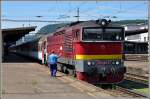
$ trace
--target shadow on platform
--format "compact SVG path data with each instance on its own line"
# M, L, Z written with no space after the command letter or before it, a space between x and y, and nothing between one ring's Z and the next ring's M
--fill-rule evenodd
M137 89L141 89L148 88L148 85L143 84L136 82L128 80L125 80L118 85L122 84L121 85L121 86L125 86L127 88L132 90Z

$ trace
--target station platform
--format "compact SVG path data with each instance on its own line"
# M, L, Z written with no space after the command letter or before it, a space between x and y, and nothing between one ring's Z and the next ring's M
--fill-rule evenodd
M56 78L53 78L49 76L49 71L48 67L39 64L35 62L31 62L30 60L25 60L26 59L19 56L15 56L14 54L12 54L9 56L11 60L10 61L7 55L7 61L5 61L2 65L2 99L93 99L97 98L100 99L112 98L114 97L110 95L100 91L97 88L90 84L80 81L74 79L59 72L58 73ZM16 61L11 61L14 60Z

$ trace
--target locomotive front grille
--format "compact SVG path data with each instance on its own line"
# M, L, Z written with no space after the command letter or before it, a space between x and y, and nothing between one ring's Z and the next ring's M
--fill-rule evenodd
M123 68L123 61L121 60L87 60L86 62L85 60L85 65L87 69L85 70L90 73L91 72L96 72L98 74L111 74L109 73L114 74L120 72L122 72Z

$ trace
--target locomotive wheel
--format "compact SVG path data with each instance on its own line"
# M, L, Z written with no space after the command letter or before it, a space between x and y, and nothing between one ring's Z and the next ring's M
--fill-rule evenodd
M60 67L60 72L66 73L65 72L66 68L64 64L60 64L59 69Z
M69 73L67 73L71 76L76 77L76 71L72 69L67 69Z
M68 68L64 65L63 66L63 73L68 74L70 73Z
M57 69L61 72L63 72L62 65L63 64L58 63L57 65Z
M68 69L66 68L64 71L64 73L69 75L70 73Z
M73 70L73 77L76 77L76 70Z
M74 77L76 77L76 70L74 69L66 68L68 67L63 64L59 63L58 63L57 67L59 71Z

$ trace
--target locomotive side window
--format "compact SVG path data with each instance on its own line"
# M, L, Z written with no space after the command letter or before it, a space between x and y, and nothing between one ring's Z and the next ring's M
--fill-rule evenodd
M122 28L86 28L84 29L83 30L83 34L82 39L85 41L103 41L101 40L110 41L120 41L124 39L124 35L123 30Z

